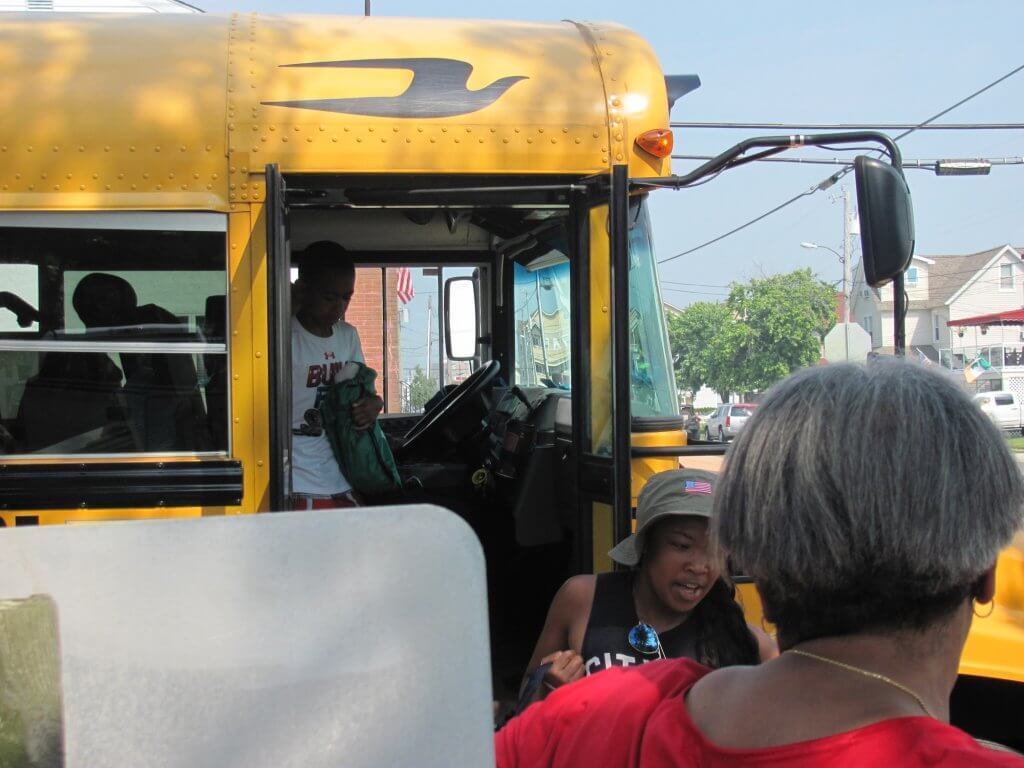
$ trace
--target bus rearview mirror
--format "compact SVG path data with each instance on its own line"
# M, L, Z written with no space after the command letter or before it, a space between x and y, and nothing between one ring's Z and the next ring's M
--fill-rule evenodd
M872 287L877 288L889 282L909 266L913 253L915 239L912 204L909 189L903 174L892 165L864 156L857 156L854 162L861 235L862 257L866 282Z
M472 277L456 277L446 280L444 291L444 330L448 359L453 360L472 360L476 357L479 334L478 319L478 306L476 280Z

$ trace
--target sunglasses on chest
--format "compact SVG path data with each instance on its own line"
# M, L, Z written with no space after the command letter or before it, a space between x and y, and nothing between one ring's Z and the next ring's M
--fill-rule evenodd
M656 656L660 659L667 658L663 650L659 636L656 630L645 622L641 621L629 630L627 637L629 645L637 652L647 656Z

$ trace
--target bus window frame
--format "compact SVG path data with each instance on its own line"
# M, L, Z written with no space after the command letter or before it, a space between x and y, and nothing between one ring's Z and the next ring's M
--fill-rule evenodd
M0 459L6 481L0 492L0 509L25 511L12 513L3 525L36 525L40 517L32 512L66 509L160 509L179 507L220 507L241 505L244 489L242 462L233 458L232 414L234 390L229 376L226 393L227 444L224 451L176 451L74 454L36 453L3 454ZM0 211L0 227L34 229L209 232L223 234L224 296L230 296L230 274L227 214L200 212L134 211ZM230 312L227 308L224 344L84 341L52 342L38 338L0 340L0 350L7 347L43 351L50 349L131 352L174 349L182 353L222 352L231 370ZM40 293L40 307L49 297Z
M84 230L109 230L139 232L156 231L167 232L172 231L218 233L224 235L223 266L225 298L230 295L230 273L227 242L228 214L204 212L142 211L0 211L0 228ZM58 351L147 353L198 354L207 353L224 354L229 371L231 366L230 328L225 327L225 342L218 344L183 342L47 341L38 337L19 339L0 339L0 351ZM0 455L0 462L15 461L41 465L54 461L115 462L125 463L154 458L224 461L233 456L232 423L233 386L229 376L226 391L227 444L224 451L138 451L115 453L13 453ZM47 300L41 285L40 306ZM155 271L149 264L136 271ZM61 276L68 270L61 268Z
M291 331L291 255L287 182L276 163L265 166L266 184L266 199L264 209L266 220L266 250L267 264L266 275L269 384L270 390L268 401L269 434L268 447L269 458L268 499L271 510L286 510L291 493L292 472L291 465L292 442L291 421L292 400Z

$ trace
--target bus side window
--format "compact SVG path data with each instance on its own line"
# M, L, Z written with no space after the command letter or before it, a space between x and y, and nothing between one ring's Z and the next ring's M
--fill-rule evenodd
M112 228L99 214L96 229L28 226L0 227L6 247L0 258L0 273L20 277L13 283L23 301L38 304L36 316L27 324L0 309L0 422L6 433L0 451L6 454L56 455L225 453L228 449L225 308L226 273L225 232Z

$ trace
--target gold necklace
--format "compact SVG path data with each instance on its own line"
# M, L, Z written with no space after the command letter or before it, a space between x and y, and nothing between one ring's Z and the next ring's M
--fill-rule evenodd
M857 667L834 659L798 649L790 649L786 652L823 662L885 683L905 693L914 699L927 716L937 719L925 703L922 697L908 687L884 675Z

